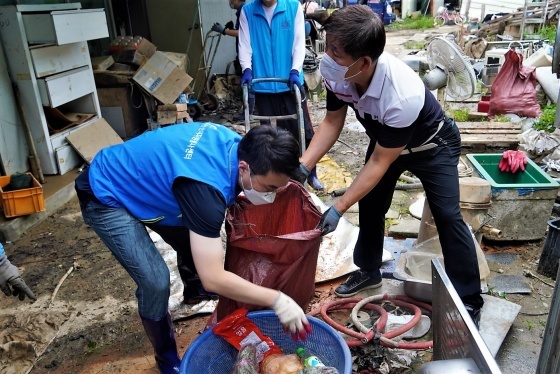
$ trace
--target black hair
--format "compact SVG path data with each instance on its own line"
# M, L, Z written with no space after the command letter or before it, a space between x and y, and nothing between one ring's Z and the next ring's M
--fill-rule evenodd
M238 158L248 163L252 174L264 175L270 172L287 175L291 177L299 170L299 146L297 140L287 131L267 125L261 125L253 128L241 139L238 148Z
M323 28L326 32L328 37L334 39L343 50L347 54L356 59L361 57L368 56L375 62L383 52L386 41L386 36L383 22L379 16L369 7L364 5L353 5L344 7L333 12L329 18L324 23Z

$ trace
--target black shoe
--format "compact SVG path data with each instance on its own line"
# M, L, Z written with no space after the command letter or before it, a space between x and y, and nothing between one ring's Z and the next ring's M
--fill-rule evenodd
M476 308L471 306L467 304L464 305L467 311L475 325L478 330L479 330L480 321L481 315L481 308Z
M357 270L350 274L347 280L335 289L334 293L338 296L343 297L347 297L352 296L363 290L369 289L373 289L381 287L382 283L382 278L380 272L378 271L376 276L372 276L368 272Z

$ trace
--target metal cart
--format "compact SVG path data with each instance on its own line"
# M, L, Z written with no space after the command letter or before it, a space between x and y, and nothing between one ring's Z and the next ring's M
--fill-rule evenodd
M248 96L248 88L245 83L243 86L243 101L245 120L245 134L250 130L250 122L254 120L269 120L272 126L276 127L278 120L296 119L298 122L298 133L301 156L305 151L306 147L305 140L305 133L303 116L303 112L301 104L301 93L298 87L295 84L292 88L296 102L297 111L295 114L276 116L271 116L253 115L249 113ZM268 82L281 83L289 84L289 80L280 78L258 78L251 81L252 85Z

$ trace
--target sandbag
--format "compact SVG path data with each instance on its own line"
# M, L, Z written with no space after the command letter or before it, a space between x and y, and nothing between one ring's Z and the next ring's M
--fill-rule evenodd
M492 93L489 104L489 118L501 114L512 113L520 116L536 118L540 116L541 111L536 99L536 92L535 88L536 82L535 67L521 65L523 61L523 56L511 48L505 55L505 61L497 75L491 87Z
M226 269L255 284L279 290L290 296L305 310L315 292L315 276L321 239L321 233L316 227L321 217L321 213L312 201L311 195L298 183L292 181L285 187L278 191L274 203L263 205L253 205L241 194L237 199L235 205L229 208L226 215L226 228L227 238L225 264ZM242 303L220 296L216 311L218 321L239 308L245 308L250 311L264 309L265 307Z

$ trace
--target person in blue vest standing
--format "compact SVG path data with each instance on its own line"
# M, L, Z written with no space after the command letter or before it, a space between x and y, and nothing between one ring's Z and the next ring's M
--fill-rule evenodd
M301 3L297 0L254 0L243 6L239 21L239 58L242 70L241 85L246 84L250 86L253 78L281 78L288 79L289 84L281 83L261 83L251 86L255 93L255 104L260 116L276 116L297 113L297 107L291 90L295 84L301 93L306 145L310 143L314 133L303 87L304 80L302 69L305 56L305 30L304 13ZM299 140L297 120L278 120L278 126L289 131ZM308 183L316 190L324 189L316 174L316 166L310 170L305 170Z
M124 143L103 149L96 155L90 167L77 178L75 185L85 223L93 229L136 283L139 315L154 350L157 364L162 373L178 373L180 365L171 317L168 311L168 301L170 294L170 275L168 267L149 236L146 226L152 229L175 249L190 269L190 273L199 277L204 289L238 301L272 308L285 328L295 337L305 338L310 326L301 307L292 299L280 291L258 286L224 269L222 241L220 231L227 208L233 205L238 194L242 192L252 204L265 204L274 202L276 190L286 185L299 168L298 143L289 132L267 126L256 126L243 137L221 125L199 122L172 126L145 133ZM186 295L195 295L199 290L195 284L190 284L183 279Z
M24 281L17 267L10 263L6 255L3 245L0 242L0 288L6 296L14 296L19 298L19 300L24 300L26 296L32 300L37 300L34 294Z

